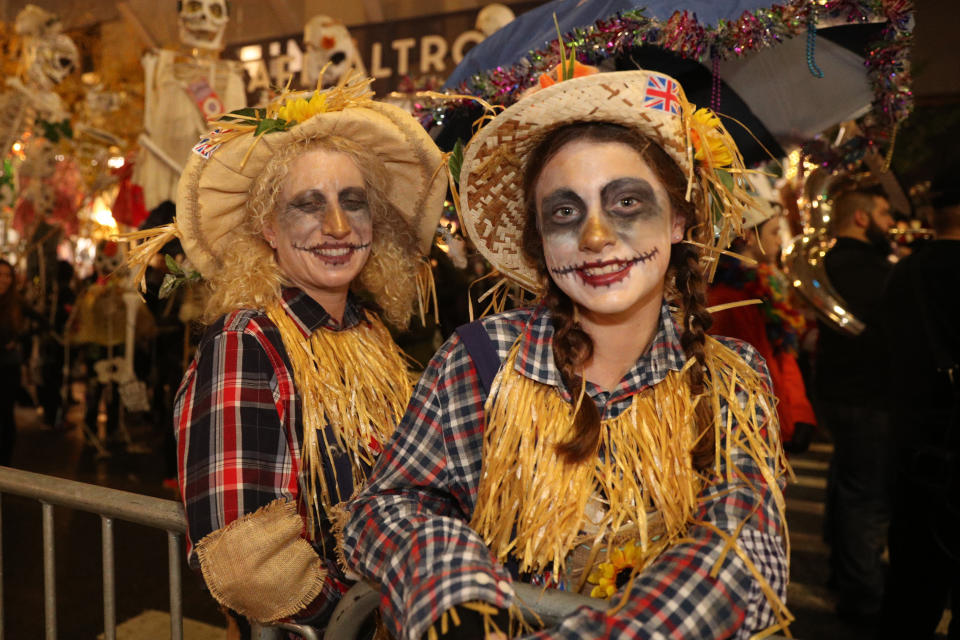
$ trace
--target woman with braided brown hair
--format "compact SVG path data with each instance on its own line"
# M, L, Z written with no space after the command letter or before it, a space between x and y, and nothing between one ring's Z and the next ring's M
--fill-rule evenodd
M539 294L538 305L495 315L460 328L433 358L367 489L349 505L343 548L348 566L382 585L384 620L396 638L417 639L427 636L478 637L532 630L519 623L522 604L510 582L516 579L611 600L609 607L581 608L557 626L539 630L540 637L742 638L787 627L791 618L783 603L787 579L784 510L780 484L785 468L769 379L761 357L746 343L707 336L711 316L705 307L705 266L739 228L751 197L744 189L739 155L714 114L689 106L675 80L654 72L630 71L567 79L520 100L481 129L465 150L460 180L464 228L480 251L508 281Z

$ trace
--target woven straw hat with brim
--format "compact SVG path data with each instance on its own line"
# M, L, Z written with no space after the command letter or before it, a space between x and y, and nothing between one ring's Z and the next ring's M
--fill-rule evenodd
M247 214L246 205L253 182L278 150L294 142L331 136L344 138L373 153L384 163L391 178L389 201L417 233L421 252L428 251L437 226L447 185L442 155L425 130L409 113L394 105L368 100L361 104L315 115L287 130L263 134L255 144L252 133L229 138L230 123L225 123L220 133L204 139L194 150L184 170L178 188L177 209L178 223L184 248L193 265L204 275L218 267L219 257L232 232L242 224Z
M522 254L522 235L526 219L522 183L529 155L543 139L562 126L580 122L607 122L635 130L662 147L688 177L688 199L695 190L706 194L696 222L713 226L702 234L705 260L710 261L742 230L744 212L755 205L743 177L745 170L738 150L716 115L706 109L697 109L687 101L679 82L659 72L638 70L595 74L567 79L527 95L484 125L465 148L460 177L460 210L466 232L492 266L509 280L534 293L543 291L536 270Z
M415 235L420 254L428 254L442 211L447 184L443 155L418 121L400 107L373 101L368 79L354 79L322 91L283 95L266 109L246 109L223 116L214 129L194 147L179 181L176 222L168 227L129 234L128 240L141 241L129 263L140 267L139 280L151 254L173 236L179 237L190 263L207 281L217 277L227 250L237 241L251 213L248 206L256 180L276 153L288 145L334 137L344 139L381 160L390 179L386 199ZM419 265L397 265L397 269L413 269Z
M744 229L755 229L767 221L782 213L778 203L763 199L758 198L756 202L756 206L746 211L744 218Z

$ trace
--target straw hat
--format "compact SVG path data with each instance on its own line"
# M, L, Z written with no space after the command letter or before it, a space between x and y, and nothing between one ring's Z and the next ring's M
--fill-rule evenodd
M746 178L756 196L755 206L745 211L743 227L747 229L755 228L774 217L782 213L782 207L777 200L777 195L770 180L762 174L749 174Z
M288 95L286 105L260 110L248 110L228 115L233 121L223 122L195 146L180 180L177 201L177 230L187 256L199 272L207 277L221 265L221 256L235 229L240 228L248 213L246 207L254 181L277 151L290 143L330 136L344 137L376 155L384 164L391 179L387 198L418 236L421 253L428 253L438 223L447 186L442 154L418 121L405 111L393 105L372 101L367 80L338 86L311 96ZM270 120L282 120L291 102L301 102L306 110L301 109L295 118L288 115L293 125L270 128ZM317 108L306 109L309 103Z
M756 206L746 211L744 217L743 228L748 229L755 228L778 215L781 211L778 203L768 200L758 199Z
M715 242L726 244L742 226L742 212L750 200L742 182L734 179L732 188L724 188L718 173L726 166L735 174L742 170L742 160L733 142L714 114L705 109L698 110L686 100L682 87L676 80L659 72L636 70L588 75L565 80L529 94L496 116L476 134L465 149L460 177L460 209L466 232L482 254L504 276L528 290L538 292L541 288L535 268L525 260L521 247L526 215L523 204L522 180L529 155L548 134L562 126L578 122L605 122L617 124L642 133L663 148L689 178L691 190L700 189L712 194L718 188L723 212L723 228ZM706 211L700 211L700 220L707 220Z

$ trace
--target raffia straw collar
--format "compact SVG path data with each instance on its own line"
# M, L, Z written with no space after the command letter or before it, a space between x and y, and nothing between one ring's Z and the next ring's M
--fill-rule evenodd
M352 486L358 489L366 484L366 474L402 416L412 392L412 382L404 356L376 315L368 312L364 321L347 330L335 331L320 327L305 338L292 318L277 304L266 310L269 318L277 325L290 360L303 415L303 440L300 456L307 481L301 488L310 523L309 532L313 534L315 524L338 503L353 496L343 495L339 485L329 486L323 468L329 461L329 469L335 469L331 455L334 450L345 451L350 462ZM327 425L334 436L332 442L327 435Z
M557 455L556 444L568 440L573 430L573 409L555 387L538 383L517 372L513 364L519 344L515 345L496 379L487 402L482 473L471 524L501 561L513 555L522 573L550 571L558 578L585 579L592 566L605 559L613 546L637 542L645 564L684 535L694 513L702 486L726 463L726 481L733 481L739 472L730 453L737 448L747 453L762 471L786 526L783 498L777 481L787 468L776 428L775 401L756 372L732 351L710 337L705 348L711 384L707 395L692 397L682 371L671 371L664 380L636 395L631 405L616 417L602 421L599 456L583 463L566 463ZM697 402L710 402L715 414L716 461L713 474L702 475L693 468L689 454L695 443L694 413ZM570 554L584 543L592 549L587 558L571 559ZM731 431L727 422L721 419L721 406L726 406L737 428ZM604 496L605 506L599 510L588 507L595 496Z

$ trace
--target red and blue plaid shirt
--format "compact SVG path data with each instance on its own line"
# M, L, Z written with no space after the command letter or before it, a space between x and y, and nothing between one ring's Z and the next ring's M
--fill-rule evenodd
M469 525L481 476L485 397L474 364L456 333L434 357L415 390L407 412L381 458L365 491L346 506L351 516L344 533L344 555L349 567L382 584L382 616L395 638L418 640L443 612L463 602L484 601L503 609L513 602L511 578ZM725 540L708 526L690 525L685 539L664 552L633 581L626 605L614 614L582 608L558 626L536 634L543 638L744 638L775 623L775 617L756 579L736 552L725 553ZM743 520L747 520L736 541L781 599L785 597L787 574L785 547L773 491L748 453L735 448L730 455L743 474L741 482L716 481L703 489L693 518L734 534ZM550 314L543 306L492 316L482 321L502 362L519 337L516 371L531 379L558 388L570 399L553 361ZM686 361L674 320L664 304L653 345L610 393L588 383L588 391L605 419L617 416L631 404L634 395L664 379L668 372L680 370ZM738 340L720 339L769 381L766 367L754 348ZM709 574L722 557L716 578Z
M193 545L208 534L281 497L298 503L301 479L300 451L303 434L300 400L296 392L292 369L277 326L260 310L239 310L226 315L208 328L178 390L174 409L178 457L179 483L187 520L187 551L190 567L200 568ZM363 311L352 297L348 299L342 322L338 323L317 302L298 289L284 289L280 306L295 322L305 338L317 329L348 330L364 320ZM314 548L328 548L326 563L329 577L320 598L309 609L311 620L324 612L329 613L346 587L334 556L335 543L327 525L320 528ZM351 474L340 474L341 485L342 495L352 495Z

